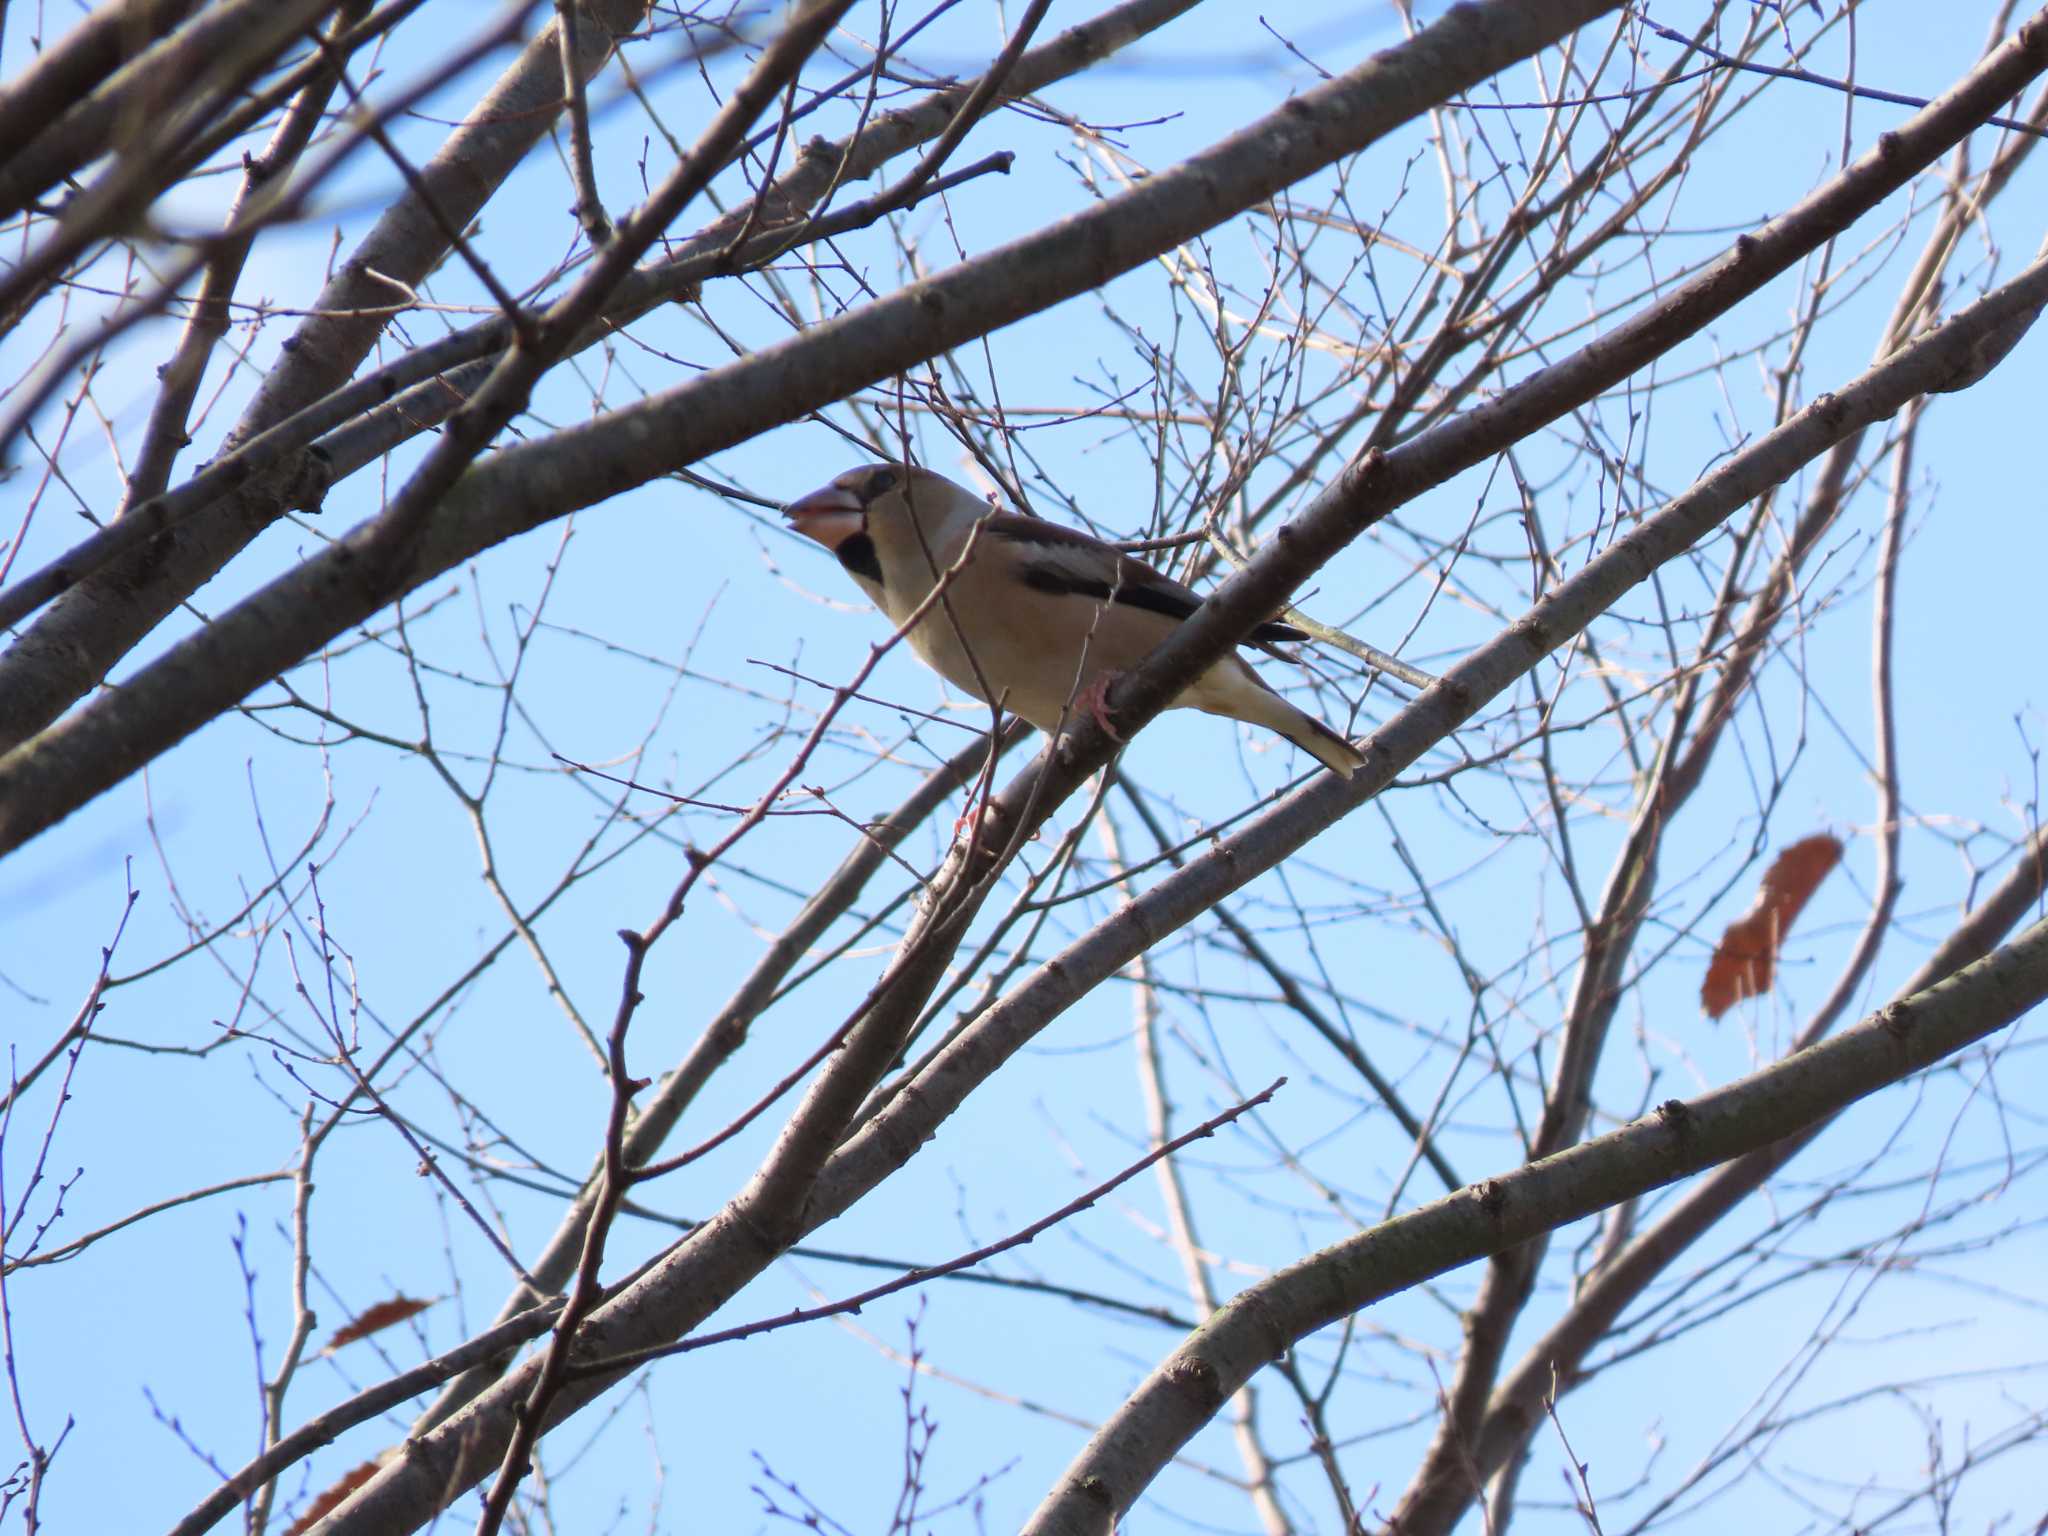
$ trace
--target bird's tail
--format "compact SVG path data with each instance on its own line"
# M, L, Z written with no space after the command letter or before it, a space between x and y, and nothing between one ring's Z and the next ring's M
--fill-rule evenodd
M1343 778L1349 779L1365 761L1363 755L1349 742L1322 721L1276 697L1275 702L1286 714L1286 720L1276 719L1266 723Z
M1227 658L1225 665L1211 669L1181 701L1195 707L1265 727L1287 738L1340 776L1348 779L1366 761L1361 753L1334 730L1274 692L1240 658ZM1226 672L1229 661L1237 661L1238 665Z

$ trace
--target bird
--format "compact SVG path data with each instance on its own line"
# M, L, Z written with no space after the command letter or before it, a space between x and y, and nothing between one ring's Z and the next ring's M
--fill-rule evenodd
M903 463L875 463L850 469L783 508L795 530L827 548L885 617L902 627L945 577L942 600L931 604L906 637L918 659L964 692L1019 716L1053 738L1071 715L1085 710L1121 741L1105 710L1106 689L1116 676L1136 665L1200 608L1200 594L1103 541L1049 520L994 509L978 495L930 469ZM1275 693L1235 651L1213 663L1166 707L1192 708L1261 726L1281 735L1346 779L1366 760L1343 736ZM1306 640L1305 632L1276 620L1255 627L1245 644Z

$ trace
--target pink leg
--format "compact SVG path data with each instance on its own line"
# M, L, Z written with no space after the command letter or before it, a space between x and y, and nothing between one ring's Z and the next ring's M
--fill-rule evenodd
M985 814L989 840L994 846L984 843L982 852L990 857L999 850L1006 840L1005 825L1006 815L991 793L984 801L981 789L977 788L964 811L956 820L953 830L953 841L958 842L972 834L981 815ZM1038 842L1038 834L1034 832L1029 840Z
M1108 714L1106 697L1109 687L1122 673L1118 671L1108 671L1099 675L1078 694L1075 701L1076 708L1087 711L1112 741L1123 743L1126 739L1113 725Z
M970 787L962 812L955 822L952 835L957 842L978 820L978 812L986 793L989 797L987 803L990 810L994 812L993 789L978 778Z
M978 790L961 815L956 819L953 830L953 841L957 843L972 835L977 823L977 803L979 796ZM991 814L990 818L991 826L995 824L996 818Z

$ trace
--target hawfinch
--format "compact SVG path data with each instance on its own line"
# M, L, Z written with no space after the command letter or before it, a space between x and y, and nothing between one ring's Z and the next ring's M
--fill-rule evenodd
M1054 735L1070 710L1089 710L1113 737L1102 698L1113 677L1137 664L1198 608L1202 599L1187 587L1089 535L1037 518L993 511L973 493L928 469L874 463L848 471L784 509L797 531L826 546L888 619L901 626L949 570L942 602L933 603L906 638L919 658L955 686ZM1212 665L1169 706L1189 707L1267 727L1288 739L1347 779L1365 759L1343 738L1272 691L1234 651ZM1252 632L1247 642L1298 641L1307 636L1287 624L1267 621Z

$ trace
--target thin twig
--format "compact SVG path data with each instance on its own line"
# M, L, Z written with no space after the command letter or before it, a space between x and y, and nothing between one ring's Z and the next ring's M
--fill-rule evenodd
M1270 1100L1288 1080L1282 1076L1258 1094L1162 1144L1059 1209L1003 1239L941 1263L915 1269L882 1284L843 1299L663 1345L579 1363L571 1369L575 1378L615 1376L653 1361L795 1325L859 1311L874 1301L980 1264L1007 1251L1032 1242L1038 1236L1087 1209L1139 1173Z

